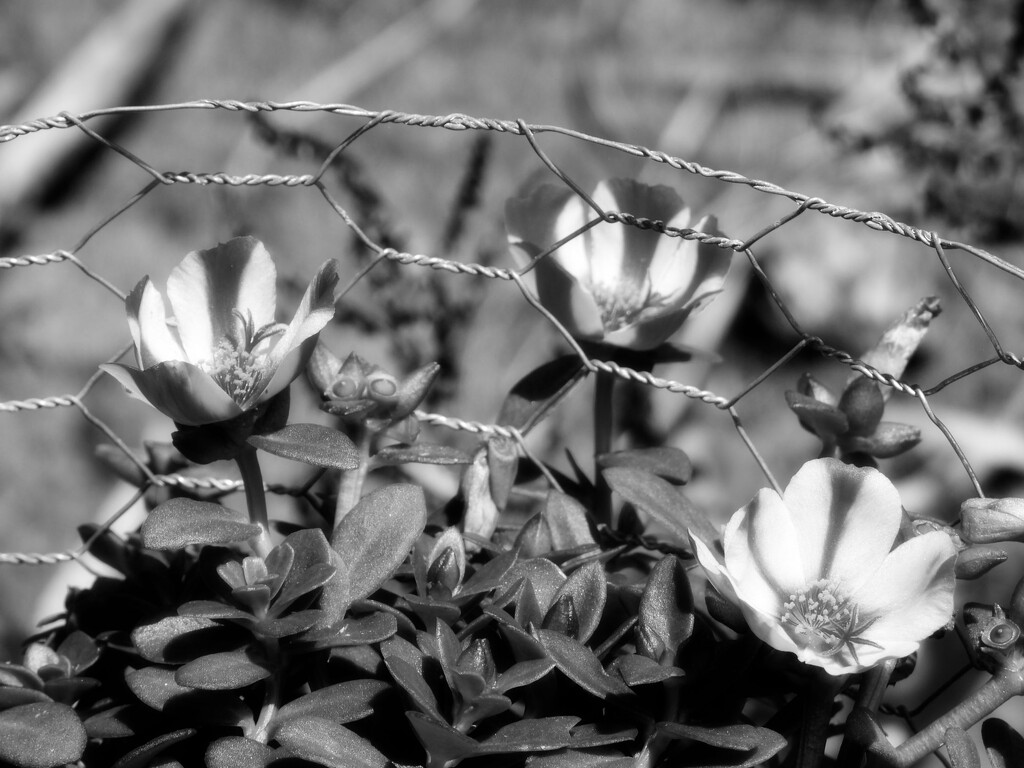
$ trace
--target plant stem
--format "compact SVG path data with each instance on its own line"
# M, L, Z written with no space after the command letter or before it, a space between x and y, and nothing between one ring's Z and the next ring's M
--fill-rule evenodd
M896 659L890 659L861 674L859 691L855 706L871 712L876 712L882 701L888 682L896 664ZM844 736L837 759L837 768L857 768L862 764L864 753L863 748L852 739Z
M283 664L280 659L280 647L278 639L266 637L263 641L264 651L272 672L271 676L267 680L263 704L251 738L263 744L269 741L271 727L275 716L279 710L281 689L280 681Z
M262 527L261 533L249 542L257 556L264 558L270 553L272 546L269 535L269 523L265 493L262 475L255 448L245 448L235 458L243 482L250 521Z
M359 433L354 437L359 456L359 465L356 469L342 471L339 485L334 522L335 529L348 513L358 502L361 496L363 486L369 467L369 452L372 435L365 427L359 427Z
M1004 670L999 671L977 691L948 712L908 739L896 748L896 766L910 766L937 749L944 743L946 731L953 726L966 730L977 723L1011 698L1024 694L1024 670Z
M594 473L594 481L595 485L594 512L598 524L611 525L611 490L601 471L597 461L597 457L610 451L612 446L613 416L613 399L615 376L599 369L596 373L593 420L594 426L594 454L595 458Z
M814 670L803 696L803 706L800 732L795 764L796 768L818 768L822 760L827 739L827 730L835 697L839 692L847 678L833 676L821 670Z

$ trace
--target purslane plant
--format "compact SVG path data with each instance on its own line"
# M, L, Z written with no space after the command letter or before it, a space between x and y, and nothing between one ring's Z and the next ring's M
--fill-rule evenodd
M527 765L533 768L688 768L823 765L829 733L845 731L836 763L907 766L945 744L958 768L970 767L971 741L961 732L1022 690L1024 581L1005 606L968 604L956 624L971 660L989 681L901 746L891 746L876 720L885 685L912 670L914 655L954 617L954 577L977 577L995 563L964 568L987 545L1020 538L1020 500L969 499L955 527L909 515L883 472L857 465L874 458L885 402L875 380L846 382L847 402L790 396L789 406L822 439L826 456L806 463L783 492L765 488L727 523L720 551L716 526L686 493L694 467L677 447L612 446L612 420L596 432L593 476L522 459L512 437L491 436L473 453L420 439L416 413L439 369L430 364L402 376L315 345L333 310L334 268L328 263L317 273L288 326L276 323L273 263L256 239L238 238L187 257L168 281L174 324L148 279L126 301L139 368L108 366L108 372L177 423L172 447L151 445L136 465L110 450L103 455L122 478L148 489L149 476L225 457L237 462L245 487L244 512L218 490L149 489L146 522L127 538L90 525L81 530L92 554L116 572L68 595L66 614L31 642L21 662L0 664L0 764L26 768L159 766L385 768L390 766ZM639 353L654 366L661 343L700 302L721 289L727 260L694 242L602 221L556 262L552 253L536 264L543 295L569 297L569 305L547 307L592 349ZM546 363L520 380L506 397L498 420L524 435L579 381L578 362ZM566 197L544 212L537 195L509 205L514 244L538 253L586 222L584 202ZM615 180L597 188L595 202L684 229L690 216L668 188ZM309 476L288 522L269 521L259 451L307 465ZM465 467L454 498L434 497L396 473L412 462ZM905 365L924 330L905 318L866 361L889 371ZM289 386L303 368L332 425L287 423ZM988 752L1005 757L1024 747L1024 736L991 717L982 732ZM850 716L830 727L836 697L854 700Z

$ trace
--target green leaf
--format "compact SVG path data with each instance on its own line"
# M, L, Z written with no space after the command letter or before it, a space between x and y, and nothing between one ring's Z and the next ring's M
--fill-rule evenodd
M444 720L439 710L437 700L435 695L419 670L407 660L396 655L390 655L382 648L386 665L394 680L408 695L412 701L420 710L439 722Z
M571 730L581 719L574 716L553 716L551 717L531 718L512 722L501 728L493 735L478 746L478 754L498 754L528 751L548 751L568 746L572 741Z
M222 648L224 641L237 636L229 629L208 618L185 616L170 616L151 624L138 627L131 634L132 641L139 653L147 660L158 663L174 663L188 660L197 654L211 650L211 646Z
M359 451L347 436L335 429L318 424L291 424L275 432L268 434L251 436L248 440L249 444L270 454L319 467L343 470L350 470L358 468L360 464Z
M245 541L258 536L261 532L260 526L249 522L244 514L217 504L184 498L174 498L160 505L150 512L141 529L144 545L153 549L180 549L190 545L221 545Z
M685 484L691 479L693 471L692 463L686 453L677 448L667 446L638 449L631 449L602 454L596 458L599 466L605 469L613 467L626 467L643 470L674 483Z
M526 762L527 768L635 768L636 764L633 757L624 756L619 750L583 751L572 749L567 749L552 753L530 756Z
M477 568L470 578L463 583L457 592L457 599L473 595L489 592L507 583L507 576L517 559L516 551L507 551L499 554L492 559Z
M504 693L509 690L531 684L548 674L555 666L552 659L536 659L523 661L515 664L499 675L494 685L494 690L500 693Z
M387 768L389 761L370 742L331 720L318 717L306 717L288 721L277 730L275 737L280 744L301 759L310 761L329 768Z
M540 366L518 381L513 387L504 402L497 418L497 423L514 427L525 432L544 419L551 408L555 405L583 379L587 372L578 355L570 354L561 357Z
M330 578L327 567L332 575L334 571L332 564L333 551L322 531L316 527L297 531L289 535L282 544L287 544L292 552L287 564L287 571L284 575L284 581L272 606L272 610L277 616L300 597L321 586Z
M245 687L271 676L271 671L262 659L255 658L253 651L248 647L240 650L205 655L180 667L176 672L174 677L176 684L189 688L204 690L233 690Z
M136 670L128 670L125 675L125 681L132 693L145 705L160 712L167 712L173 717L182 714L210 725L236 725L246 718L251 718L251 712L243 701L231 693L212 693L182 686L175 682L175 670L161 667L146 667Z
M717 537L717 531L707 518L697 510L679 489L668 482L646 471L627 467L613 467L604 471L603 475L613 490L640 510L653 516L669 528L677 537L679 541L688 544L690 531L704 542L713 542Z
M962 728L952 727L945 730L945 742L946 750L953 768L981 768L981 760L976 745Z
M562 672L583 689L596 696L604 698L608 695L625 695L630 693L630 689L618 679L607 674L592 651L581 643L559 632L541 629L535 629L533 633L548 655Z
M78 760L84 752L87 741L86 731L78 716L70 706L52 702L39 702L15 706L0 712L0 760L24 768L55 768Z
M478 742L456 730L439 718L433 718L419 712L409 711L406 715L417 737L429 755L429 765L447 766L451 761L459 760L474 754L478 748Z
M390 638L398 631L398 619L391 613L379 612L363 617L345 619L329 627L318 628L308 632L300 638L303 650L317 650L370 644L381 642Z
M440 465L462 465L470 463L474 460L472 456L456 448L444 445L429 443L417 442L417 443L388 446L379 450L372 458L372 463L376 466L391 466L412 463L416 463Z
M1024 765L1024 737L1004 720L997 718L988 718L982 724L981 735L988 757L994 768L1015 768Z
M629 687L662 682L671 678L684 676L684 671L678 667L661 665L656 661L647 657L636 654L624 654L617 657L609 667L610 671L617 673Z
M770 729L741 724L711 728L688 725L672 722L659 722L656 727L659 733L672 739L689 739L714 748L743 753L732 757L717 755L718 759L714 764L703 753L691 762L710 768L720 766L731 768L754 768L782 750L788 742L780 735Z
M420 487L408 484L396 484L381 488L362 498L356 505L337 525L332 536L331 544L337 555L338 574L325 586L321 604L333 621L339 620L353 601L363 598L375 591L405 559L425 527L427 511L423 491Z
M196 600L185 603L178 608L179 616L217 620L230 620L242 622L255 622L255 617L251 614L223 603L211 600Z
M218 739L209 745L205 755L205 763L208 768L266 768L275 758L275 750L257 741L239 736L229 736Z
M276 722L283 723L289 720L306 717L320 717L342 724L364 718L373 713L375 700L391 687L383 681L372 679L357 679L343 682L310 692L286 704L279 710Z
M551 535L552 545L555 550L567 550L582 546L595 544L591 523L585 507L574 498L560 491L552 490L547 495L543 513Z
M661 559L652 570L641 598L638 616L638 631L641 638L654 636L659 641L661 648L656 655L649 652L654 649L637 649L657 661L664 659L673 664L679 651L693 633L695 623L694 600L685 567L677 557L669 555Z
M132 706L128 705L119 705L99 712L84 720L83 724L90 739L108 739L129 737L135 734L135 729L131 722Z
M145 768L151 765L154 758L172 746L196 734L198 729L186 728L159 736L129 752L116 762L112 768Z

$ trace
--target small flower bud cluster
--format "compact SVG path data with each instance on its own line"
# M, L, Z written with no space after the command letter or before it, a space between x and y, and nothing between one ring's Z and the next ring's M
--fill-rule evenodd
M416 370L406 377L401 379L352 353L342 362L322 345L317 345L306 370L309 380L321 397L323 410L338 416L349 426L362 426L374 433L385 433L401 442L413 442L418 435L419 425L413 413L422 401L439 373L441 367L436 363L431 363Z

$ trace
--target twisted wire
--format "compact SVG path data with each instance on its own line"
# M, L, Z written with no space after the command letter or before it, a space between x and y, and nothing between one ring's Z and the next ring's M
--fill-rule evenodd
M125 293L75 255L94 235L158 187L180 184L231 187L315 187L345 224L381 260L469 276L513 282L577 354L583 366L591 373L601 371L637 384L682 395L730 413L737 432L771 484L780 488L745 430L734 406L747 394L777 372L802 349L808 348L889 388L914 397L948 441L981 497L982 491L974 471L952 433L931 409L928 396L996 362L1024 369L1024 356L1005 350L977 304L957 276L943 249L959 249L1015 277L1024 278L1023 270L980 248L943 238L940 234L905 224L881 212L865 211L831 202L732 171L712 168L643 146L612 141L555 125L536 125L517 120L476 117L460 113L434 115L368 109L346 104L202 99L174 104L114 107L73 115L68 113L0 127L0 144L41 131L73 128L147 172L151 178L143 189L86 233L74 249L0 258L0 269L73 262L85 275L122 300ZM558 247L603 221L629 226L745 254L775 303L799 339L785 355L729 399L702 388L608 361L591 359L555 317L541 303L521 279L540 259L549 257ZM384 124L462 131L489 131L524 137L543 164L592 208L597 217L542 253L521 270L400 251L375 243L328 191L322 178L334 160L369 130ZM910 239L933 249L948 277L988 337L996 356L966 368L927 389L882 371L804 331L751 253L751 246L809 210ZM364 121L322 159L316 172L299 174L162 171L85 124L104 115L213 109L239 113L320 112ZM784 197L797 204L796 209L743 240L668 225L663 221L624 211L604 211L546 153L537 136L544 134L562 135L710 179L746 186L756 192ZM178 487L190 490L233 493L244 487L240 480L152 474L109 427L90 412L83 402L100 375L97 371L77 394L0 401L0 412L39 411L74 406L143 470L148 487ZM515 440L521 452L545 471L545 466L528 451L522 431L506 425L484 423L441 414L416 411L419 421L448 429ZM55 564L77 558L78 553L0 553L0 563ZM298 488L272 484L265 487L271 493L309 497L311 484ZM656 543L635 539L633 543L657 549Z

